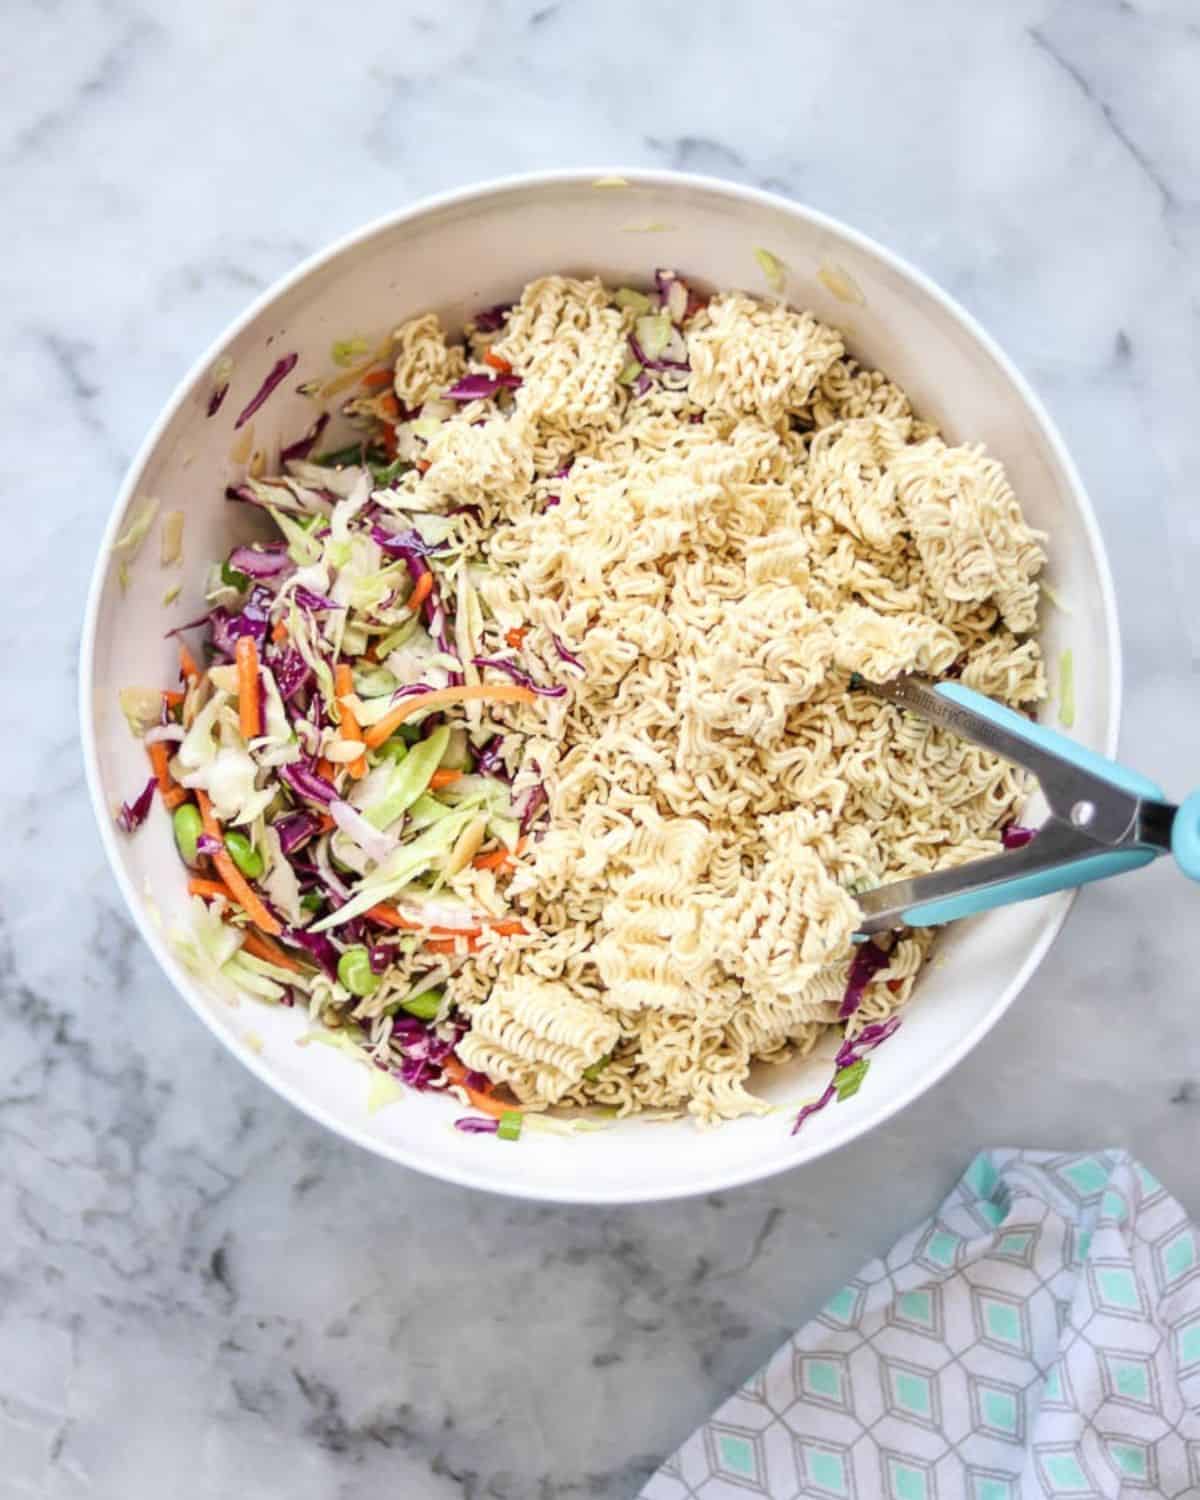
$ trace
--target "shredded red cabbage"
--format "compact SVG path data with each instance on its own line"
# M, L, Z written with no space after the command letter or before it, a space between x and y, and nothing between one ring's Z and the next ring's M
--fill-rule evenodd
M499 1119L480 1116L466 1116L458 1119L454 1122L455 1128L465 1133L472 1134L495 1134L499 1128Z
M115 821L118 828L125 833L132 833L143 824L149 814L157 781L155 777L151 776L140 794L131 802L122 803L120 810L116 816Z
M861 1002L867 986L877 972L888 965L891 956L869 940L857 946L850 968L847 984L837 1017L843 1020L848 1018L856 1012Z
M298 361L298 353L292 352L278 360L264 380L258 391L239 415L234 425L235 430L243 426L260 408L296 365Z
M207 833L201 833L196 840L196 849L199 854L211 857L221 853L225 849L224 841L220 838Z
M497 734L490 739L479 753L476 764L477 773L484 776L498 776L507 779L503 758L504 736Z
M1013 850L1021 848L1027 845L1037 836L1038 830L1019 825L1014 822L1007 825L1001 829L1001 837L1002 845L1005 850Z
M521 833L525 833L548 800L543 784L539 782L529 789L525 796L519 815L519 825Z
M285 764L279 767L279 775L297 795L326 806L336 799L337 793L334 786L302 763L298 761Z
M510 662L497 658L476 657L472 659L475 666L481 668L491 668L502 672L519 685L527 688L541 696L558 698L565 695L567 690L564 685L543 686L538 684L525 672Z
M213 609L208 616L211 644L216 651L231 658L235 655L236 640L245 635L251 636L261 648L266 639L273 596L269 589L257 583L250 593L240 613L232 614L222 606Z
M290 704L313 679L312 669L301 655L295 648L289 646L270 661L271 666L281 697L286 704Z
M503 389L516 390L523 384L519 376L511 374L497 374L493 376L476 373L467 375L442 394L444 399L465 402L489 398L497 394Z
M581 660L567 648L557 635L551 632L551 639L560 658L564 661L583 672L586 670Z
M307 810L299 810L280 817L272 825L279 839L282 852L286 857L297 851L313 837L321 828L321 821L317 815Z
M327 975L336 978L339 953L327 936L321 932L315 934L299 928L287 928L282 934L283 939L288 943L307 952Z
M421 559L438 554L445 549L446 543L428 543L415 528L398 533L387 530L383 525L376 523L371 527L371 536L384 552L392 556L403 557L407 560Z
M206 415L209 419L216 415L223 403L229 389L229 382L227 381L214 387L209 398L206 410Z
M830 1083L819 1098L801 1109L798 1114L793 1126L791 1134L795 1134L800 1128L808 1117L824 1109L834 1099L836 1091L834 1085Z
M471 320L476 330L482 332L494 332L499 330L503 325L511 308L512 304L496 304L480 311Z
M797 1132L808 1117L827 1107L837 1093L837 1076L844 1070L853 1066L894 1034L901 1024L901 1017L894 1016L883 1022L870 1024L852 1040L844 1040L835 1058L834 1077L819 1099L800 1110L792 1128L792 1135Z
M303 585L297 585L292 595L299 606L307 611L315 613L322 613L345 608L335 601L319 594Z
M628 341L631 354L643 367L643 375L646 370L667 371L690 371L690 363L685 360L675 360L662 358L652 359L646 355L635 334L630 334ZM637 394L642 392L635 387Z
M286 543L264 543L260 544L236 546L229 555L228 561L229 567L252 579L261 580L276 578L280 575L292 571L295 565L289 557Z
M283 465L292 460L301 460L306 459L330 420L329 412L321 412L307 431L298 439L280 450L280 464Z

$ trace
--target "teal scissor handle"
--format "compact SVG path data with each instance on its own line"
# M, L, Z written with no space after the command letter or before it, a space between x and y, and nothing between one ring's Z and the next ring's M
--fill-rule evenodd
M954 722L948 714L946 726L1034 771L1051 800L1069 784L1071 766L1133 798L1164 804L1163 790L1150 779L955 682L943 682L933 689L940 698L985 723L972 729L968 721ZM904 921L911 926L937 925L989 909L1057 892L1137 869L1153 861L1164 849L1158 844L1131 842L1070 857L1038 867L1030 846L1029 867L1022 872L1019 854L1002 856L1014 864L1013 874L994 883L926 900L904 910ZM1175 813L1170 832L1170 849L1180 870L1192 880L1200 880L1200 791L1192 793Z

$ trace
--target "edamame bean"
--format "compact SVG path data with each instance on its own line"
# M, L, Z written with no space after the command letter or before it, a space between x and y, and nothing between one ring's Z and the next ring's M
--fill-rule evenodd
M362 946L347 948L340 957L337 968L338 981L351 993L360 997L365 997L373 993L380 985L380 977L372 972L368 950Z
M235 831L229 831L224 834L225 847L237 868L249 879L256 879L264 872L264 861L261 853L256 850L245 835Z
M419 1019L429 1021L437 1016L442 1006L443 992L439 990L431 990L401 1002L400 1008Z
M172 819L175 838L180 854L188 865L196 865L198 858L197 841L203 830L202 820L198 809L191 801L176 807Z

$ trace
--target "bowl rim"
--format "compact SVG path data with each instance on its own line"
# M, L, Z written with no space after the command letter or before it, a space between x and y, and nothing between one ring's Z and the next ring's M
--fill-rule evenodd
M821 211L777 193L698 173L606 165L525 172L487 179L429 195L369 221L307 257L265 289L225 327L185 372L140 444L125 473L100 540L87 595L79 650L78 705L85 776L106 859L137 929L178 994L222 1045L264 1084L313 1121L380 1158L450 1183L516 1199L569 1204L622 1205L671 1201L749 1184L815 1162L880 1127L945 1078L997 1023L1025 987L1061 931L1078 892L1067 894L1014 975L979 1021L926 1072L891 1095L881 1113L852 1125L837 1139L798 1151L792 1160L771 1159L705 1171L703 1154L683 1170L677 1185L643 1189L632 1183L627 1190L541 1190L535 1181L498 1185L485 1169L432 1162L410 1147L383 1141L342 1120L275 1073L265 1061L219 1026L178 962L125 871L101 780L94 716L95 652L99 615L113 544L142 474L171 420L224 349L289 290L348 251L430 213L528 189L592 185L603 179L620 179L629 186L697 189L787 214L855 245L919 288L992 358L1030 411L1063 475L1078 512L1097 578L1105 623L1113 644L1108 663L1109 712L1101 752L1112 757L1116 750L1121 716L1123 676L1121 636L1112 573L1096 516L1078 470L1051 415L1022 372L973 315L923 271L870 236Z

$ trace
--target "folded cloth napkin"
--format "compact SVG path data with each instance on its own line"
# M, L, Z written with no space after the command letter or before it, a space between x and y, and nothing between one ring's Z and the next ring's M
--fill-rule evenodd
M873 1260L666 1462L641 1492L641 1500L851 1497L860 1500L1025 1500L1032 1497L1200 1496L1200 1251L1194 1226L1154 1176L1119 1149L1080 1154L1000 1150L979 1155L933 1220L904 1237L884 1260Z

